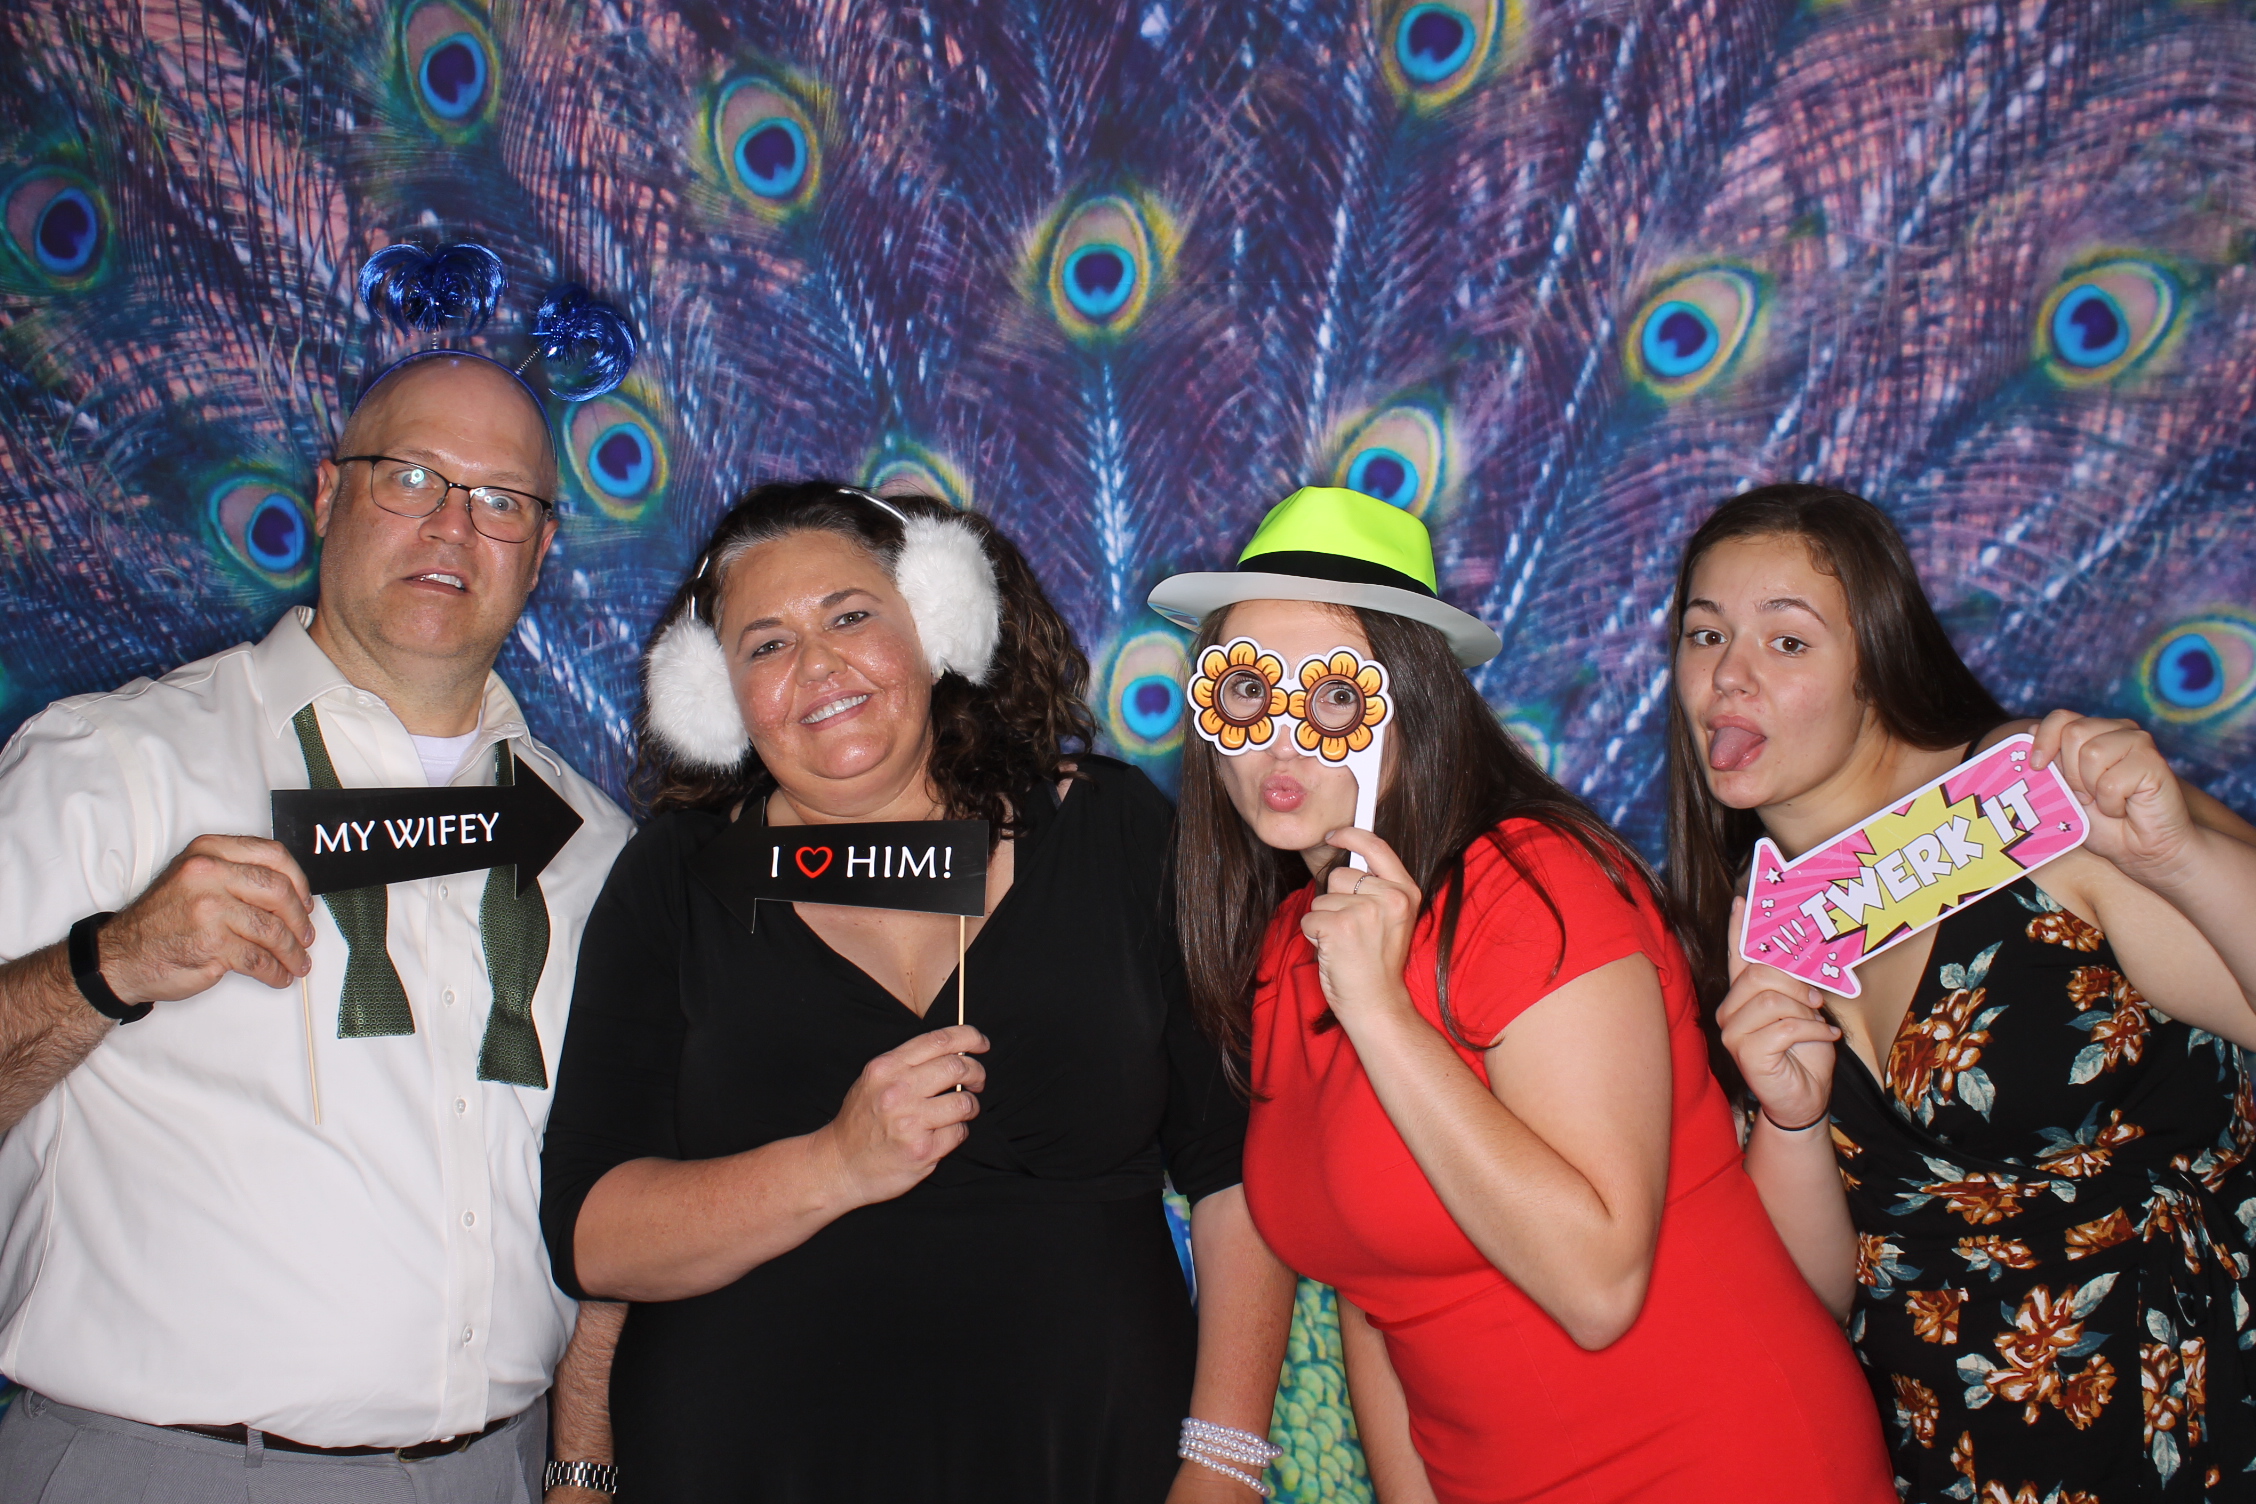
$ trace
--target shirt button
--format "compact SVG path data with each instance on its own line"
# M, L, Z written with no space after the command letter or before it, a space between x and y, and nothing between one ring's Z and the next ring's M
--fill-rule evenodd
M462 1334L462 1340L465 1345L471 1344L473 1337L473 1329L466 1325Z
M467 1104L465 1099L458 1097L454 1102L454 1109L458 1115L466 1114Z
M439 897L443 900L449 897L449 889L447 885L442 883L438 889Z
M463 1223L465 1227L474 1227L476 1221L474 1212L470 1212L466 1211L463 1215Z
M443 994L443 1001L448 1005L453 1005L456 1000L456 995L454 989L446 989Z

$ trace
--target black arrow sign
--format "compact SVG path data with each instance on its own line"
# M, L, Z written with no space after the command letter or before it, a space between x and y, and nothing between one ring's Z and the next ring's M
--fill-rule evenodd
M514 864L518 892L529 886L583 823L582 817L520 759L516 762L513 786L279 790L271 793L274 836L299 862L315 895Z
M740 818L693 857L690 870L749 928L756 927L756 901L805 902L983 917L990 829L983 821L882 822L773 828Z

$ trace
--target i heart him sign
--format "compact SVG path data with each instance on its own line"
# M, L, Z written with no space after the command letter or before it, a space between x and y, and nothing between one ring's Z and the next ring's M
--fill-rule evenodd
M983 917L990 828L982 821L881 822L769 828L740 818L692 859L691 872L749 927L754 927L757 902L805 902Z

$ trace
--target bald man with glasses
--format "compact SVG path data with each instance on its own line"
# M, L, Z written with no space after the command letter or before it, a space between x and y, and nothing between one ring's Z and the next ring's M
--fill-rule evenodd
M563 1366L555 1433L559 1500L594 1501L611 1485L600 1389L616 1312L577 1308L554 1287L537 1227L538 1160L582 923L630 825L609 800L534 737L493 665L535 585L557 529L555 444L538 399L507 367L446 351L397 365L364 398L319 474L315 524L324 541L316 606L288 611L265 638L118 690L58 702L24 725L0 760L0 1036L0 1369L28 1388L0 1426L0 1500L514 1501L541 1498L550 1443L547 1397ZM552 787L584 822L531 886L472 871L314 899L301 868L267 831L271 790L489 785L522 766Z

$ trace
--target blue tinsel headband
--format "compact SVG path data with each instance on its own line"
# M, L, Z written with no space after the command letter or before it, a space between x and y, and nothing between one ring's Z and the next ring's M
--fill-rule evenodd
M487 325L499 308L507 277L499 257L484 246L459 242L430 250L405 242L380 249L362 268L358 291L371 314L411 335L435 337L452 324L468 335ZM585 287L564 283L544 296L528 333L534 349L523 364L515 368L475 352L428 345L390 363L361 387L363 397L400 366L434 354L452 354L487 360L514 375L545 416L546 404L522 373L537 358L548 369L550 394L571 402L585 401L614 389L630 371L638 350L634 332L612 307L593 302Z

